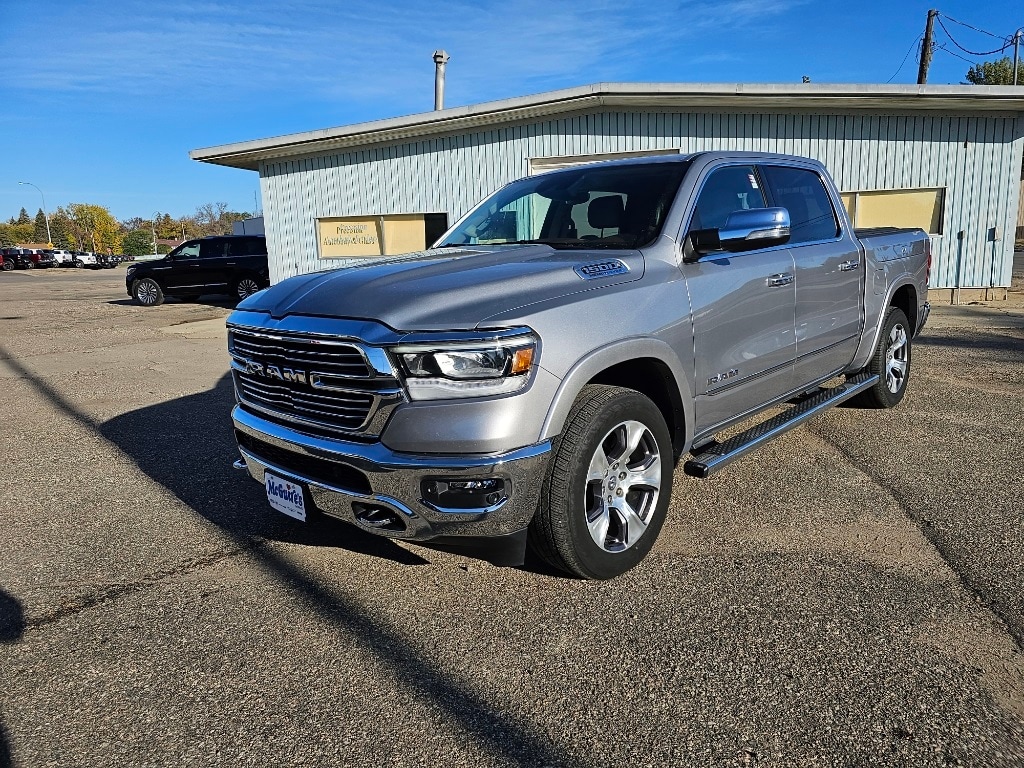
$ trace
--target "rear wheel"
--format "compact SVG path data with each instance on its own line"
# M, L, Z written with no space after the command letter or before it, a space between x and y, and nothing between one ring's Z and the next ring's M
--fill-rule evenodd
M14 262L8 259L4 259L2 266L2 271L10 271L14 269Z
M671 493L673 462L670 434L661 413L651 400L634 390L603 385L587 385L580 394L555 445L540 500L528 533L532 550L553 567L585 579L610 579L637 565L650 551L664 522Z
M154 280L150 278L144 278L134 281L132 287L132 293L134 298L140 305L147 306L157 306L164 302L164 295L158 283Z
M879 375L879 381L871 388L856 397L852 404L862 407L881 409L892 408L901 402L906 392L910 375L911 355L911 335L907 318L903 311L896 307L890 307L885 317L882 332L872 358L864 372Z

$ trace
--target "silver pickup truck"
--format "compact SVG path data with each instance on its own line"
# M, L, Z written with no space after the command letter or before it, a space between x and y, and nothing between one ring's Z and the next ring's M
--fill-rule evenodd
M929 237L920 229L853 231L832 180L819 162L801 157L733 152L593 163L509 183L475 207L426 252L376 259L352 268L293 277L243 301L228 320L230 357L237 399L233 420L242 459L235 464L265 485L271 506L292 517L325 514L381 535L405 540L517 534L546 562L578 577L600 579L621 575L648 554L665 520L675 467L702 478L825 409L849 399L870 408L889 408L901 402L909 383L912 340L928 318Z

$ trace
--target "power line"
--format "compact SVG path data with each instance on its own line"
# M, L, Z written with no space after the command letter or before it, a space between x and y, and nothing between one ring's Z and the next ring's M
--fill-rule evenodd
M954 39L945 25L942 20L942 16L937 14L936 17L940 25L947 35L950 41L958 48L966 53L976 56L987 56L1005 51L1010 45L1005 38L998 38L1005 42L1001 48L986 52L979 52L970 50L963 46Z
M967 58L951 50L944 45L946 44L939 44L935 45L936 49L944 51L950 55L962 60L974 66L978 66L978 62Z
M1005 37L987 31L958 20L946 14L942 14L947 19L955 23L999 40L1005 40Z
M918 35L918 36L911 45L899 67L894 73L885 83L891 83L899 73L908 60L910 54L921 40L924 35Z

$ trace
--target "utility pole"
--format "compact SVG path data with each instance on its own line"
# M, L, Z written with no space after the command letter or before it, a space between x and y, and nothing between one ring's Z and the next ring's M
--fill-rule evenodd
M932 57L934 20L938 15L938 10L932 9L928 11L926 26L922 43L919 70L917 84L926 84L929 69Z
M1019 50L1022 34L1024 34L1024 28L1019 28L1014 34L1013 43L1014 41L1013 70L1013 78L1012 83L1014 86L1018 85L1018 72Z

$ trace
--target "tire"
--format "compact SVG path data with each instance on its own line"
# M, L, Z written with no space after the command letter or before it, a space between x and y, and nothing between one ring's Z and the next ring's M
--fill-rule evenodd
M143 278L134 281L132 287L132 294L136 302L143 306L151 307L158 306L164 302L164 295L162 289L156 281L150 278Z
M234 299L241 301L262 289L260 282L254 275L240 275L232 284L231 292Z
M671 494L673 466L672 441L663 415L649 398L633 390L603 385L586 385L571 410L562 433L554 442L552 457L542 488L540 502L529 529L528 541L533 552L553 567L584 579L611 579L637 565L649 552L663 526Z
M3 271L10 271L14 269L14 262L8 259L5 259L1 267Z
M85 265L84 262L80 261L81 260L76 260L74 263L74 267L78 269L83 269Z
M30 260L25 263L24 268L28 270L36 268L35 267L35 263Z
M878 344L870 362L862 372L879 375L879 381L871 388L860 394L852 401L854 405L864 408L885 409L894 407L901 402L906 392L910 377L912 353L909 323L903 311L896 307L890 307L885 317Z

